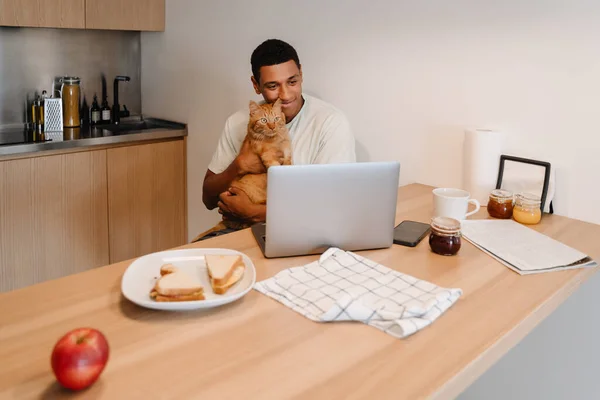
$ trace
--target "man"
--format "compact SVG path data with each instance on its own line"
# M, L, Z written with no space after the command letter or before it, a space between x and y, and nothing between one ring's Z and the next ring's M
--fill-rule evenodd
M344 114L328 103L302 93L303 76L300 61L294 48L287 43L276 39L270 39L259 45L252 54L251 59L252 74L251 80L256 93L263 96L265 102L272 103L281 98L283 112L292 142L292 158L294 164L305 164L355 162L355 142L348 122ZM266 218L266 206L253 204L245 193L228 187L236 177L249 173L261 173L266 171L259 157L242 145L247 132L249 109L244 109L230 116L227 120L216 150L208 167L203 184L203 202L209 210L219 206L219 212L226 218L233 218L256 222L264 222ZM211 232L210 237L232 231L224 229L217 232Z

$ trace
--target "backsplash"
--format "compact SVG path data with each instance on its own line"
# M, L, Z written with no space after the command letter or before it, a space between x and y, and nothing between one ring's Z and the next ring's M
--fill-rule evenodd
M109 105L113 106L113 80L116 75L126 75L132 77L130 82L119 82L119 101L122 109L124 104L133 116L141 114L141 62L140 33L123 31L25 28L0 27L0 125L9 125L28 122L27 109L30 101L44 90L52 95L52 84L55 78L61 76L77 76L81 78L81 103L85 98L88 108L92 105L94 93L98 95L98 103L102 102L103 87L102 80L104 74L106 82L105 89Z

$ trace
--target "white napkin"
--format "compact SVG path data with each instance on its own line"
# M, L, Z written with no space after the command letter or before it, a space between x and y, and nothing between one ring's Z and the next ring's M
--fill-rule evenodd
M254 289L280 302L308 318L318 322L345 321L359 321L381 330L397 338L403 338L413 334L429 325L455 303L462 294L462 290L457 288L447 289L396 271L356 254L336 248L330 248L316 261L306 265L287 269L280 272L273 277L256 283Z

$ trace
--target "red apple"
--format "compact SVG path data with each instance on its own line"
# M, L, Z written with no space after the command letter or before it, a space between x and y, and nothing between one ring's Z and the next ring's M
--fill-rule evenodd
M53 350L51 358L51 365L54 373L60 384L69 389L76 390L84 389L94 383L98 378L105 367L108 360L109 352L109 345L104 335L96 329L90 328L78 328L67 333L57 342Z

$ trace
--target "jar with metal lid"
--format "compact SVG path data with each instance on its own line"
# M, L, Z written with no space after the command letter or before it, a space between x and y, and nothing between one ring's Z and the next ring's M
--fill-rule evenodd
M453 255L457 254L461 247L461 228L460 221L447 217L434 217L431 222L431 231L429 239L430 248L434 253L442 255Z
M541 200L539 196L529 193L521 193L516 195L515 200L515 204L513 210L513 219L519 223L532 225L540 222L542 216L541 205Z
M80 77L64 77L60 80L62 81L61 95L63 103L63 127L80 127Z
M507 190L500 189L492 190L489 196L489 200L487 206L488 213L491 217L495 218L504 219L508 219L512 218L514 198L513 193Z

